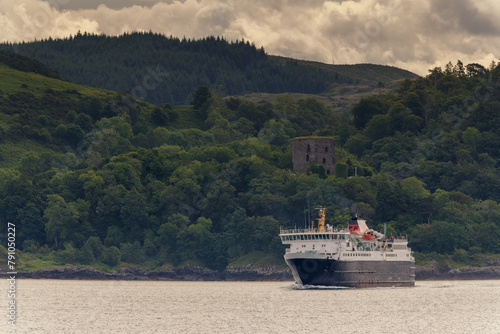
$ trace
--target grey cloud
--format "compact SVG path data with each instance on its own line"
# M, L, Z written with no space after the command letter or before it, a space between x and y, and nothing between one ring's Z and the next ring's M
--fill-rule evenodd
M434 20L436 22L440 20L442 28L464 30L475 35L490 35L497 34L500 32L499 25L495 22L498 22L498 17L495 18L491 13L481 13L472 0L457 0L453 1L443 0L435 0L430 2L430 13Z
M49 0L48 2L52 4L56 8L59 10L68 10L91 9L97 9L100 4L104 5L109 8L117 10L135 5L141 6L150 7L159 2L171 3L175 0L165 0L161 1L157 0Z

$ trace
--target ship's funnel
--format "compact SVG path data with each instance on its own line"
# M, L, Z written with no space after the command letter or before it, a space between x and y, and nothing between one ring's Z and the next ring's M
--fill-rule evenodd
M348 227L348 230L352 232L358 231L359 229L359 233L362 234L369 230L368 229L368 228L365 220L361 219L358 218L356 214L351 217L351 222Z
M366 232L367 230L368 232L368 228L365 220L359 219L357 219L357 223L359 227L359 229L362 234Z

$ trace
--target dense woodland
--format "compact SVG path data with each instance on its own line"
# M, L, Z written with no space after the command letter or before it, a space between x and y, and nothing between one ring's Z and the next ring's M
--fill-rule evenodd
M15 223L19 248L28 256L37 257L44 265L68 263L115 266L124 263L151 267L195 263L215 270L224 270L228 264L250 254L273 256L279 264L284 249L278 237L279 227L304 227L309 216L315 217L314 208L321 205L327 207L327 224L345 228L354 209L368 221L369 226L381 230L386 223L389 235L407 235L414 250L421 254L448 254L459 260L500 253L500 176L498 165L500 154L500 67L493 64L488 69L476 64L464 66L461 62L430 70L428 77L402 81L396 92L363 98L350 114L333 112L312 98L294 99L285 94L279 96L276 103L257 104L201 86L193 91L190 105L174 107L169 104L157 106L136 100L130 95L88 88L57 79L39 63L30 63L26 58L4 52L0 69L0 223L4 231L7 222ZM326 174L322 166L314 164L306 174L291 171L291 141L295 136L333 136L336 141L338 163L335 176ZM253 49L245 44L238 45L242 50Z
M15 52L38 60L59 72L61 76L75 83L118 91L131 91L135 98L158 104L186 105L190 102L192 93L200 86L219 87L227 96L250 92L283 93L320 93L333 83L353 83L366 80L353 72L346 72L340 67L336 69L314 66L296 60L268 56L263 49L243 40L231 42L219 37L208 37L200 40L182 39L149 32L125 34L120 36L97 35L84 33L63 39L50 39L34 42L15 44L0 44L0 49ZM415 76L407 71L386 66L385 73L394 78L407 78Z

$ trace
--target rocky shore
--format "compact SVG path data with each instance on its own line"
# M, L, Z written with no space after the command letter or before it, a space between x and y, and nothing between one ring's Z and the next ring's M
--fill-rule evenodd
M164 268L153 270L145 270L133 266L124 268L108 273L102 272L94 268L86 267L80 267L72 265L48 269L42 269L28 273L18 272L15 278L44 279L71 279L94 280L166 280L201 281L288 281L293 280L291 273L288 269L280 269L276 266L271 266L254 269L253 270L251 264L239 267L230 267L224 272L220 272L197 266L187 265L181 268ZM0 272L0 277L7 277L6 272Z
M453 280L457 279L466 280L493 279L500 279L500 260L493 260L484 264L484 266L478 267L463 267L458 269L454 269L450 266L439 266L435 263L425 266L416 266L416 280Z
M15 278L44 279L71 279L94 280L142 280L211 281L292 281L293 277L288 269L276 266L255 268L250 264L242 266L229 267L223 272L214 271L206 268L191 265L187 265L181 268L164 268L153 270L144 270L133 266L120 269L109 273L105 273L93 268L70 265L48 269L43 269L27 273L19 272ZM481 267L465 267L458 269L454 269L450 266L439 266L435 264L416 267L416 280L449 280L500 279L500 261L496 260ZM0 272L0 277L7 277L6 272Z

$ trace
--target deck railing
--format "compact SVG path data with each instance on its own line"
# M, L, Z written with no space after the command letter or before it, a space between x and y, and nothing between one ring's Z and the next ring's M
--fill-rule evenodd
M350 233L345 229L341 230L335 229L327 229L326 228L324 232L319 232L317 228L312 229L310 228L306 228L288 229L284 229L280 228L280 234L293 234L314 233Z

